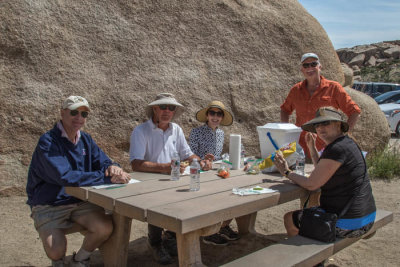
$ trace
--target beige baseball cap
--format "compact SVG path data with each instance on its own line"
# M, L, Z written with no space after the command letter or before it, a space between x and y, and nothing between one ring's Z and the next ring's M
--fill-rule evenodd
M83 106L90 110L89 104L87 100L84 98L80 96L70 96L63 102L62 109L63 109L75 110L76 109Z

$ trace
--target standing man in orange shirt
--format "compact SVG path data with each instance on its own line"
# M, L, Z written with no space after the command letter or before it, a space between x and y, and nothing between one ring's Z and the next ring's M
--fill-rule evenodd
M313 53L306 53L301 58L301 70L305 78L305 80L294 85L291 89L285 101L281 106L281 122L289 122L289 117L295 109L296 111L296 125L299 127L313 118L316 112L320 107L331 106L342 111L348 116L349 132L352 130L359 117L361 111L359 107L351 98L339 83L325 79L321 74L321 65L319 61L319 57ZM305 132L303 131L300 136L299 143L302 147L307 157L311 157L305 141ZM324 142L317 137L316 144L318 151L325 147Z

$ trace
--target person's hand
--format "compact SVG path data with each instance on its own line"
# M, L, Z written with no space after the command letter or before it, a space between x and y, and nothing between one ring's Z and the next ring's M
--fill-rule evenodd
M205 171L207 171L211 169L212 169L212 161L208 160L201 160L200 163L201 169Z
M215 156L214 155L209 153L210 154L206 154L204 158L204 159L212 162L213 160L214 162Z
M279 172L283 175L284 175L285 171L290 169L289 168L287 162L284 158L282 154L283 153L276 153L274 160L274 163Z
M118 167L120 166L111 165L106 169L105 174L105 176L108 176L121 175L122 171L123 172L122 168Z
M310 151L314 148L317 136L317 134L309 132L307 132L305 136L305 139L307 146L308 147Z
M125 184L129 182L131 177L130 178L130 174L123 171L119 174L121 175L116 175L112 176L111 181L112 183L116 183Z

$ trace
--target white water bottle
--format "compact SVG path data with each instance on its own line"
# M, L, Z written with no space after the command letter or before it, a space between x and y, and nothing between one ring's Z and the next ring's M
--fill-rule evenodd
M194 158L190 166L190 191L199 191L200 187L200 165L197 159L198 158Z
M180 159L179 155L175 150L172 155L171 161L172 159L171 168L171 177L170 179L174 181L179 180L180 176Z

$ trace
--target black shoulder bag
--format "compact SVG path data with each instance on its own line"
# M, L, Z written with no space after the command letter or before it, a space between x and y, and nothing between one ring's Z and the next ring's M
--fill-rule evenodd
M318 207L306 208L308 202L311 195L309 195L303 207L303 211L301 219L299 223L299 235L317 240L328 243L336 241L336 224L337 220L343 216L348 210L354 201L360 190L363 185L363 182L359 189L353 196L343 209L339 215L333 213L329 213ZM364 183L367 171L366 168L366 163L361 151L359 147L365 166L365 172L363 180Z

